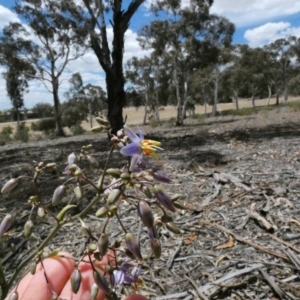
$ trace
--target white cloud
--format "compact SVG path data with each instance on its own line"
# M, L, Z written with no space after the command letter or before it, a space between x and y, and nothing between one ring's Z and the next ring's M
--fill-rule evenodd
M300 37L300 27L292 27L289 22L278 22L276 23L267 23L261 26L251 29L246 30L244 36L248 43L251 47L258 47L275 41L280 38L286 38L292 35Z
M213 5L211 9L211 12L227 17L231 21L237 25L238 27L256 24L262 22L266 22L271 20L275 18L292 15L300 12L300 1L292 0L245 0L215 0Z
M12 11L1 5L0 6L0 30L1 30L7 25L11 22L20 22L20 21L16 14L12 12Z

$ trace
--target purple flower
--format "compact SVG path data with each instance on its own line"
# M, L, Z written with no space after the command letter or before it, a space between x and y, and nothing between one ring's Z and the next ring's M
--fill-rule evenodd
M131 156L132 158L131 157L130 171L132 171L136 166L138 164L142 161L143 155L143 154L147 156L157 157L159 155L155 152L158 150L163 150L163 149L159 147L162 143L156 141L145 139L144 140L144 136L142 132L138 126L139 133L138 135L133 132L128 126L124 125L124 129L125 133L131 141L131 142L133 142L128 145L123 147L120 151L121 154L125 156Z
M66 167L64 172L62 173L65 174L69 175L70 173L70 169L69 171L70 166L71 166L75 163L76 159L76 155L73 153L71 153L68 157L68 166Z
M118 270L114 270L113 272L115 284L119 285L122 284L130 284L136 282L141 272L141 265L136 266L133 262L127 261L126 261L122 263Z

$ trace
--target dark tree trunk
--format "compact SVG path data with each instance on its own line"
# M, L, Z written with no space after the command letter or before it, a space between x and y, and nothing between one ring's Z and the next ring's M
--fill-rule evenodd
M58 137L64 137L65 135L62 124L62 121L60 107L60 102L58 94L58 89L54 87L53 88L54 108L55 114L55 120L56 124L55 135Z

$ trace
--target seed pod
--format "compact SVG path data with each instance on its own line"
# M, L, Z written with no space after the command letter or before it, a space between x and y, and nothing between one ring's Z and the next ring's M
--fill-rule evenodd
M107 216L109 209L106 207L101 207L101 208L97 210L96 215L98 218L103 218Z
M0 227L0 238L4 235L7 230L9 229L13 222L13 219L11 214L7 214L3 219L1 222Z
M45 216L45 211L43 207L39 207L37 211L37 213L40 218L44 218Z
M8 180L2 188L1 191L2 194L6 194L13 190L18 184L18 178L13 178L9 180Z
M110 175L115 178L119 178L121 174L121 173L120 169L114 168L110 168L106 170L106 173Z
M106 126L109 126L110 124L110 122L106 119L105 119L102 117L96 117L95 119L98 123L98 124Z
M186 209L186 207L182 204L177 202L173 202L173 204L176 208L181 209Z
M93 145L91 144L84 146L82 148L83 151L88 151L92 149L93 147Z
M90 130L93 132L102 132L105 128L104 127L100 125L101 126L95 126Z
M152 252L155 258L160 258L161 254L161 246L160 241L156 238L155 238L151 240L151 246Z
M119 208L115 205L111 205L113 206L110 206L109 211L107 215L110 219L111 218L114 217L118 209Z
M103 256L107 253L109 242L109 240L107 235L108 234L102 233L98 239L98 243L97 243L99 251L99 253Z
M16 291L14 291L10 296L8 300L18 300L19 298L18 292Z
M152 198L152 194L149 188L145 186L141 186L143 187L141 188L143 193L144 193L147 198L151 199Z
M29 220L25 223L23 232L25 237L28 238L31 236L33 229L34 225L32 220Z
M153 214L150 207L149 206L145 201L141 200L142 201L139 201L138 207L137 212L138 210L138 214L144 225L149 228L152 228L154 223L154 219Z
M127 246L129 250L135 257L136 258L141 261L142 260L143 260L139 245L132 234L130 233L126 233L125 237L125 241Z
M61 185L55 189L52 200L52 204L53 206L57 206L66 195L66 187L65 185Z
M94 280L97 286L107 294L111 293L110 292L110 290L108 282L106 278L103 274L96 270L94 270L93 273Z
M78 269L74 269L74 271L73 271L70 279L71 283L71 288L73 293L76 294L78 293L76 292L78 292L81 285L82 277L81 273Z
M154 192L155 196L160 204L166 208L173 212L176 212L176 208L174 206L172 201L170 197L164 190L161 186L157 185L155 185L153 191L154 189Z
M82 232L83 232L85 236L91 237L91 232L89 227L83 220L79 218L80 224L81 222L81 226Z
M56 168L56 163L50 163L46 164L46 165L43 169L44 171L51 172L55 170Z
M121 174L120 177L123 181L129 181L127 182L131 181L132 177L130 176L132 175L126 172L125 172Z
M87 248L87 251L89 255L92 255L97 249L97 245L95 244L89 244Z
M91 300L93 300L97 299L98 291L99 293L99 288L96 283L93 283L91 287Z
M175 234L179 234L181 233L180 229L175 223L171 222L165 224L168 230L174 233Z
M82 187L78 182L76 186L74 189L75 196L77 200L77 204L79 204L81 201L83 197L83 189Z
M30 268L30 272L33 276L35 274L37 265L36 262L32 262L30 265L29 270Z
M118 201L118 200L122 194L123 191L120 189L113 189L110 193L107 199L107 204L109 205L113 204Z
M179 199L180 197L180 195L178 194L174 194L171 198L171 199L173 202Z
M172 217L166 214L165 214L161 216L161 219L162 223L168 223L173 221Z

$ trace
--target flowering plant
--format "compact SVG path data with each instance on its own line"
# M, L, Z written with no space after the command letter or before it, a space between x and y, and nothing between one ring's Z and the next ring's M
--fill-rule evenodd
M90 179L80 164L85 160L98 164L90 153L92 145L82 146L79 156L72 152L68 157L68 163L63 174L68 177L54 190L51 205L60 209L59 213L55 214L51 207L47 206L40 195L38 181L41 173L52 171L57 167L55 163L40 163L36 166L33 176L29 179L33 181L36 193L30 197L28 204L32 207L30 215L24 226L24 234L27 239L34 235L35 227L33 220L33 213L36 212L39 217L46 217L55 219L55 226L45 239L33 250L26 256L20 265L7 281L0 267L0 284L2 291L2 299L4 299L16 278L25 266L31 262L39 262L51 254L46 255L44 251L62 227L71 222L79 222L83 232L88 241L83 255L89 256L89 261L92 267L95 284L93 292L95 295L95 286L105 292L107 299L120 299L123 292L128 295L137 293L144 284L142 280L142 270L145 258L140 247L139 234L129 231L123 223L120 216L123 206L130 204L136 209L138 218L147 231L153 258L157 259L161 256L162 248L160 241L159 227L163 226L175 233L180 233L180 229L176 226L170 213L176 213L176 207L183 208L178 202L178 195L170 196L161 185L161 183L171 183L171 178L156 169L154 165L148 161L148 157L158 157L158 152L163 150L160 142L147 139L138 127L138 135L125 124L123 129L111 137L111 146L105 166L101 173L97 182ZM121 168L107 168L115 150L119 150L122 155L131 159ZM8 213L3 219L0 225L0 238L14 234L10 229L13 224L12 213ZM86 187L92 187L96 192L96 196L79 211L74 215L69 215L71 208L82 206ZM101 227L101 232L93 232L85 218L92 208L96 208L96 216L99 220ZM117 221L123 233L121 240L111 241L108 225L113 219ZM71 278L72 291L76 294L82 281L79 269L75 268ZM1 189L2 194L8 194L18 186L20 177L8 180ZM113 253L111 261L106 268L102 269L102 274L97 268L97 262L109 253ZM104 118L96 118L102 129L109 130L109 123ZM153 211L156 206L161 213L156 213L156 217ZM66 202L69 195L73 195L70 201ZM79 262L84 258L78 258ZM16 288L14 294L18 294ZM119 289L120 285L124 289Z

